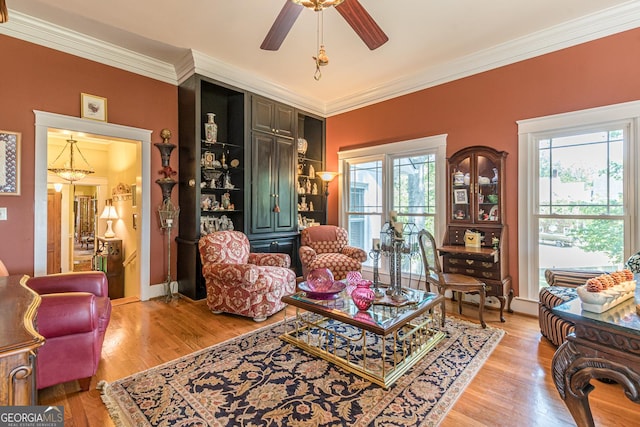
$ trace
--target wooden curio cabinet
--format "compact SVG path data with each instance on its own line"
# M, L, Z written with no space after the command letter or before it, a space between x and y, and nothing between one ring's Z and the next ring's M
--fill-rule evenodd
M502 224L504 215L503 201L504 197L504 187L501 179L504 171L504 163L507 153L503 151L500 152L488 147L468 147L451 156L448 163L449 170L448 177L448 214L449 222L453 224Z
M511 279L508 270L507 227L504 223L505 213L504 203L505 199L504 170L507 153L484 146L473 146L460 150L448 159L447 198L447 227L442 247L438 249L443 258L443 268L445 272L463 274L476 277L486 283L486 297L497 297L500 303L500 319L504 321L503 313L506 302L509 313L512 296ZM479 247L465 246L465 235L467 231L479 233L483 236Z

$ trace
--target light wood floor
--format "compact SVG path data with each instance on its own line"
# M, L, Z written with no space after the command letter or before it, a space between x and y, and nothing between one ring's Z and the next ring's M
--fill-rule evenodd
M250 319L229 315L216 315L209 313L203 300L196 302L179 298L168 303L161 300L120 304L114 306L104 345L101 364L90 391L81 393L76 381L40 390L39 405L64 405L65 426L113 426L95 385L101 380L109 382L157 365L282 319L284 311L274 315L265 322L257 324ZM497 311L487 310L485 316L488 326L503 328L507 332L499 345L449 413L442 426L575 426L569 413L554 387L550 372L550 366L555 347L540 335L536 318L515 314L505 313L506 323L499 323ZM597 427L640 425L640 406L629 401L619 386L597 382L589 398ZM477 322L477 308L465 304L463 317Z

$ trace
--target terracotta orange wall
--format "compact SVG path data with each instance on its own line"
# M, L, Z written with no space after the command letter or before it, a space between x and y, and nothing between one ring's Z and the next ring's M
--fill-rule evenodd
M152 130L152 142L160 142L159 131L166 127L178 134L178 106L176 86L6 36L0 35L0 50L4 62L0 70L0 129L22 132L21 161L21 196L0 196L0 207L8 207L8 221L0 221L0 257L13 273L33 274L34 218L34 158L35 118L33 109L72 116L80 117L80 94L84 92L108 98L108 119L110 123ZM152 211L160 204L162 197L160 189L154 182L161 164L159 151L153 147L151 151L151 201ZM151 260L164 258L164 240L157 225L157 220L154 216L151 220ZM161 262L151 262L150 280L152 284L164 282L167 267ZM171 166L177 170L177 156L172 156ZM173 199L177 202L177 189L173 194ZM171 141L177 144L177 137ZM47 236L36 236L41 239Z
M447 133L447 156L466 146L485 145L509 152L506 167L506 190L508 195L506 219L509 229L510 274L513 278L516 295L518 286L517 219L517 174L518 152L517 120L549 115L640 99L640 54L640 28L615 35L462 79L332 117L327 119L327 169L337 171L337 151L342 150ZM331 182L328 221L336 225L338 219L337 182Z

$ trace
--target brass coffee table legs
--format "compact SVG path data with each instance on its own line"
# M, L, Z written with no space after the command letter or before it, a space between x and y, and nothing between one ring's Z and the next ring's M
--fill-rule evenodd
M390 386L401 376L421 359L439 342L445 337L445 333L432 328L436 321L431 314L413 322L407 323L387 335L378 335L358 327L355 334L352 328L344 328L344 323L323 316L313 315L296 308L296 315L290 330L281 335L281 339L363 378L386 388Z

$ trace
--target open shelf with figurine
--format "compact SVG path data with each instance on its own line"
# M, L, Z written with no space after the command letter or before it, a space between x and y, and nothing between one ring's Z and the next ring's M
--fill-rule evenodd
M178 254L177 272L180 292L192 299L200 299L206 297L206 291L201 273L201 264L197 243L202 235L218 230L233 230L245 231L246 176L246 132L249 102L247 92L202 76L195 74L180 84L178 89L179 101L179 198L180 212L177 242Z
M298 128L297 151L298 156L296 185L298 214L298 224L299 230L314 225L326 224L326 219L324 185L317 172L324 170L325 165L324 152L324 145L325 120L306 114L298 113Z

